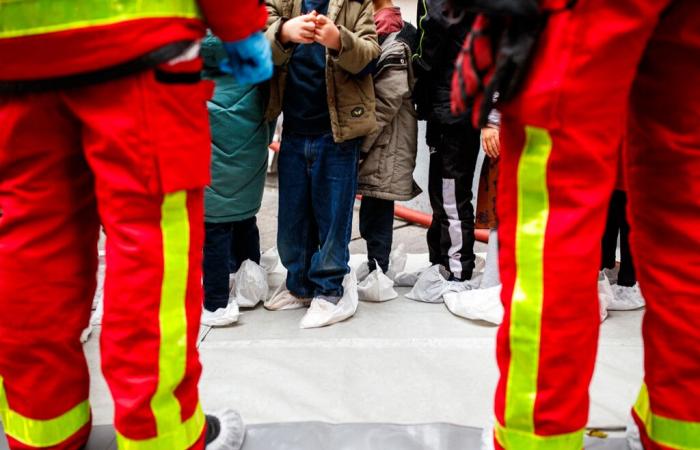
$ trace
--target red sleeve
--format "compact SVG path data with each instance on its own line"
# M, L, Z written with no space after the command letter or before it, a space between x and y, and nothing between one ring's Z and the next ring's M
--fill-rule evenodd
M225 42L237 41L245 38L258 31L262 30L266 23L267 17L267 12L264 1L256 0L198 0L198 2L208 25L216 35Z

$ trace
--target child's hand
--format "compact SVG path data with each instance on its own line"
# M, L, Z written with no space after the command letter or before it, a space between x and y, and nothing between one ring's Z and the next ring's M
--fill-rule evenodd
M315 12L299 16L284 22L280 31L279 36L280 42L285 45L289 43L304 44L309 44L314 42L315 34L315 30L317 29L316 20L317 13Z
M318 15L316 18L316 24L314 40L318 43L332 50L339 51L341 48L340 32L336 25L327 17L323 15Z
M500 154L499 132L498 128L486 127L481 130L482 145L486 155L493 159L497 159Z

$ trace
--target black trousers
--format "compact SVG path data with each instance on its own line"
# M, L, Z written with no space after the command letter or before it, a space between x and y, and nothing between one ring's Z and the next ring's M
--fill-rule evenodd
M618 234L620 238L621 261L617 284L621 286L631 287L635 285L637 280L630 250L629 239L629 234L630 228L626 218L626 206L627 200L625 191L615 190L611 198L605 232L602 241L602 268L613 269L616 264L616 253Z
M377 263L385 274L388 270L393 237L394 208L395 202L393 201L363 196L361 203L359 224L361 236L366 242L368 255L368 263L370 270L375 270Z
M205 223L205 237L203 267L203 281L205 296L205 309L212 311L227 306L229 297L229 274L236 272L244 261L249 259L258 264L260 263L260 239L256 218L252 217L241 221L220 223Z
M428 122L428 145L430 146L429 195L433 213L433 220L427 234L427 239L431 264L443 265L451 273L451 278L462 281L470 279L475 265L474 244L474 210L472 204L472 186L477 158L480 148L480 130L475 129L468 123L453 125L442 125Z

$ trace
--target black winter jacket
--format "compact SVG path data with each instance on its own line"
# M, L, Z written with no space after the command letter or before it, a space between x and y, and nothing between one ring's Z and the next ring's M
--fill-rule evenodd
M448 125L469 122L469 113L456 117L452 115L450 105L450 94L454 63L461 49L467 34L470 30L475 16L469 13L465 14L459 22L452 24L444 17L448 6L448 0L419 0L418 5L418 25L419 33L418 48L413 57L413 65L417 82L414 92L414 99L416 103L419 119Z

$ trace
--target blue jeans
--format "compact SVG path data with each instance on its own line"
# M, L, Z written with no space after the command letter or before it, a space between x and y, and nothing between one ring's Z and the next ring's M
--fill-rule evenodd
M279 180L278 249L282 263L288 270L286 286L291 293L299 297L314 297L321 296L331 301L337 301L343 294L342 282L349 269L349 245L357 180L359 157L359 139L336 145L331 134L308 136L284 133L278 163Z
M205 223L205 237L203 267L203 282L205 294L204 307L211 312L219 308L227 307L229 296L229 273L235 273L243 262L248 259L258 264L260 263L260 241L256 218L252 217L241 221L220 223Z

